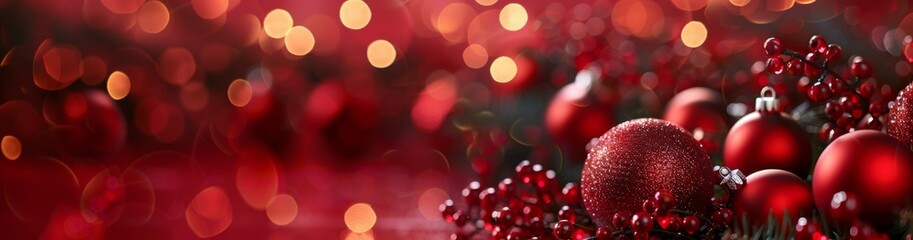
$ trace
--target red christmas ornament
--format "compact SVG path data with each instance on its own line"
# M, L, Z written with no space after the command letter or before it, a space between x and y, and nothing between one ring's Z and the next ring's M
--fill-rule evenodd
M724 147L724 164L732 169L738 169L747 175L765 169L782 169L793 173L803 178L808 175L811 166L812 154L811 144L802 128L797 122L778 110L779 105L774 90L766 86L761 93L762 97L756 98L756 111L741 118L732 128L727 136ZM771 96L765 98L766 92L770 92Z
M713 194L712 175L712 164L710 158L697 141L685 130L668 121L655 119L638 119L625 122L613 128L599 138L589 153L582 172L581 184L584 204L597 224L603 226L612 223L613 214L621 211L640 212L644 199L651 198L656 191L665 190L671 192L676 198L675 208L704 214Z
M819 211L827 214L830 219L840 221L844 227L854 219L837 218L832 213L831 208L834 195L839 192L855 195L858 201L859 218L864 221L883 231L887 230L897 221L897 217L894 213L905 205L913 195L913 163L913 152L908 147L894 138L882 132L871 130L861 130L841 136L834 141L823 151L818 160L813 177L813 188L815 201Z
M747 177L747 182L742 190L737 192L733 200L733 208L736 220L747 219L752 226L759 226L767 223L768 217L772 214L775 219L782 220L786 211L792 223L802 216L811 216L814 206L814 201L811 190L803 179L790 172L777 169L768 169L753 173Z
M711 152L716 151L721 144L727 128L728 119L721 95L717 92L711 89L702 87L694 87L678 93L670 101L668 105L663 119L667 120L680 126L695 136L705 149Z
M886 126L887 133L909 146L913 146L913 84L910 84L899 93L893 105L890 109L887 117Z
M585 147L591 139L598 137L614 126L611 105L598 100L592 93L593 84L597 84L599 69L591 69L580 71L576 81L563 87L554 97L548 107L545 118L545 123L550 135L557 143L563 147L569 158L578 161L585 158Z

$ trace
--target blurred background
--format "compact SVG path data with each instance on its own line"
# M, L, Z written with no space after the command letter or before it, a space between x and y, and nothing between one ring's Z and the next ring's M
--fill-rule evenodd
M0 0L0 130L3 157L0 163L0 231L8 239L189 239L445 239L457 228L443 221L438 206L446 199L463 199L459 192L473 179L485 187L495 185L524 159L553 169L560 183L579 181L587 142L624 120L644 117L669 118L691 113L682 119L699 119L688 127L719 163L719 146L733 120L753 110L754 99L763 86L774 86L785 110L816 108L805 103L802 79L766 74L762 42L775 35L787 46L806 47L809 36L817 34L842 46L846 60L859 55L873 64L882 94L891 95L911 81L913 17L910 1L719 0L523 1L491 0L351 0L341 1L219 0ZM676 94L693 87L703 87L719 94L698 93L681 101L713 97L711 109L668 113ZM809 135L817 135L820 124L807 124ZM802 122L822 122L811 117L796 117ZM842 62L836 71L849 71Z

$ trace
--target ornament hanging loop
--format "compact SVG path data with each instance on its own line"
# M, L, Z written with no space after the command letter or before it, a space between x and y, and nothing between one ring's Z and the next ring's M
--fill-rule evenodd
M762 89L760 93L760 97L756 98L755 107L756 111L768 112L779 111L779 102L777 98L776 91L771 86L767 86Z

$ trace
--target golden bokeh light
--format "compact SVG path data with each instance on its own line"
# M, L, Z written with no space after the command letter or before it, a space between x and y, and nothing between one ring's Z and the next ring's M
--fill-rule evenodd
M8 135L3 137L0 141L0 151L2 151L3 156L10 160L14 160L18 159L21 154L22 147L21 143L17 137Z
M198 193L189 203L185 211L185 219L193 233L198 237L203 238L208 238L218 235L223 232L232 224L233 218L233 213L230 200L227 194L221 187L215 186L211 186Z
M266 211L267 215L271 222L277 225L282 226L287 225L293 221L294 221L298 214L299 209L296 200L291 196L287 194L278 194L270 200L267 206Z
M470 68L474 69L478 69L484 67L487 62L489 56L487 50L483 46L476 44L471 44L464 50L462 55L465 64Z
M684 26L681 32L681 37L682 43L686 46L690 48L695 48L699 47L706 41L708 34L708 30L702 22L696 21L691 21Z
M801 4L805 5L814 3L817 0L795 0L795 3L800 4ZM745 1L749 1L751 0L747 0Z
M350 29L357 30L364 28L370 21L372 17L372 13L370 7L364 2L360 0L347 0L342 4L340 8L339 15L341 21L345 27Z
M293 24L293 19L289 12L283 9L274 9L265 16L263 20L263 31L271 38L277 39L284 37Z
M192 0L191 4L194 10L201 18L206 19L214 19L226 13L228 9L229 5L229 0Z
M528 20L528 16L525 8L521 5L517 3L511 3L504 6L501 10L499 16L499 21L502 27L507 30L512 31L517 31L524 27Z
M116 100L120 100L124 98L129 94L131 86L131 82L128 76L124 73L120 71L115 71L108 76L107 87L108 93L112 99Z
M696 11L701 9L708 5L710 1L708 0L671 0L672 3L678 8L685 11Z
M311 31L307 28L303 26L295 26L290 29L287 33L284 40L285 45L288 52L294 55L299 56L303 56L307 54L312 51L315 45L315 40L314 36Z
M344 220L346 225L350 231L357 233L363 233L371 230L377 221L377 217L373 209L369 204L363 203L358 203L349 207L344 214Z
M170 12L166 5L159 1L148 1L140 8L137 17L137 24L142 31L147 33L154 34L163 31L170 21Z
M110 11L117 14L131 14L137 11L143 4L146 0L101 0L102 5L103 5Z
M231 104L237 107L243 107L247 105L250 101L252 97L253 91L251 84L247 81L243 79L235 79L229 86L227 91L227 95Z
M735 6L740 7L746 6L751 0L729 0L730 3Z
M491 64L490 69L490 73L493 80L499 83L506 83L512 81L516 76L518 69L516 62L512 59L506 56L502 56L495 59Z
M433 221L438 221L442 219L442 216L439 207L442 203L450 198L446 192L439 188L430 188L422 193L418 200L418 208L421 214L426 218Z
M344 240L373 240L375 239L372 232L368 232L362 233L350 232L345 236Z
M482 6L490 6L498 2L496 1L498 0L475 0L476 2L477 3Z
M369 44L367 48L367 56L369 63L373 66L377 68L384 68L388 67L393 63L396 58L396 50L390 42L386 40L380 39L381 40L376 40Z

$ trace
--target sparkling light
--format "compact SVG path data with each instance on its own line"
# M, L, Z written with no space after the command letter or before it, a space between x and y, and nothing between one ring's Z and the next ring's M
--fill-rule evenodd
M704 24L698 21L691 21L684 26L681 32L681 39L684 45L691 48L696 48L701 46L706 40L708 35L708 31Z
M483 46L476 44L471 44L464 50L462 55L464 62L469 68L476 69L482 68L487 63L488 59L488 54L486 50Z
M299 209L296 200L291 196L287 194L279 194L274 197L267 205L266 211L267 215L271 222L277 225L282 226L286 225L294 221L298 214Z
M421 214L426 218L430 220L437 221L442 219L442 216L439 207L441 203L450 198L446 192L439 188L430 188L421 195L418 200L418 208Z
M112 99L116 100L120 100L124 98L129 94L131 86L131 82L128 76L124 73L120 71L115 71L108 77L107 86L108 92Z
M518 69L516 62L512 59L506 56L502 56L495 59L491 64L490 69L490 73L493 80L499 83L506 83L512 81L515 77L517 73Z
M377 68L385 68L390 66L396 58L396 50L390 42L386 40L380 39L381 40L376 40L369 44L367 48L367 56L369 63L373 66Z
M161 1L148 1L140 8L137 17L137 24L143 32L154 34L163 31L170 21L170 13L168 8Z
M22 146L20 141L14 136L7 135L3 137L0 141L0 149L5 157L10 160L16 160L21 154L21 150Z
M497 3L498 0L475 0L476 2L477 3L482 6L490 6L496 3Z
M507 30L512 31L517 31L524 27L527 23L528 17L527 13L525 9L522 5L515 3L511 3L504 6L501 10L499 16L499 21L502 27Z
M231 104L237 107L243 107L247 105L250 101L252 97L253 91L252 87L249 82L243 79L235 79L229 86L227 92L228 97Z
M340 8L339 15L341 21L345 27L350 29L357 30L364 28L371 20L372 14L370 7L364 2L360 0L347 0L342 4Z
M190 202L185 211L186 220L190 228L198 238L206 238L218 235L227 229L231 224L233 220L233 214L230 201L224 190L221 187L213 186L205 189L196 195Z
M314 36L311 31L307 28L303 26L295 26L290 29L287 33L284 40L287 51L292 54L298 56L303 56L307 54L313 50L315 44L315 40Z
M377 216L371 206L365 203L358 203L349 207L346 211L344 215L344 220L346 225L350 231L357 233L363 233L368 231L372 229L375 224L377 220Z
M191 3L194 10L201 18L206 19L214 19L226 13L228 9L229 5L229 0L192 0Z
M292 27L293 23L292 17L289 12L283 9L274 9L267 14L263 20L263 29L267 36L276 39L284 37L286 33Z

